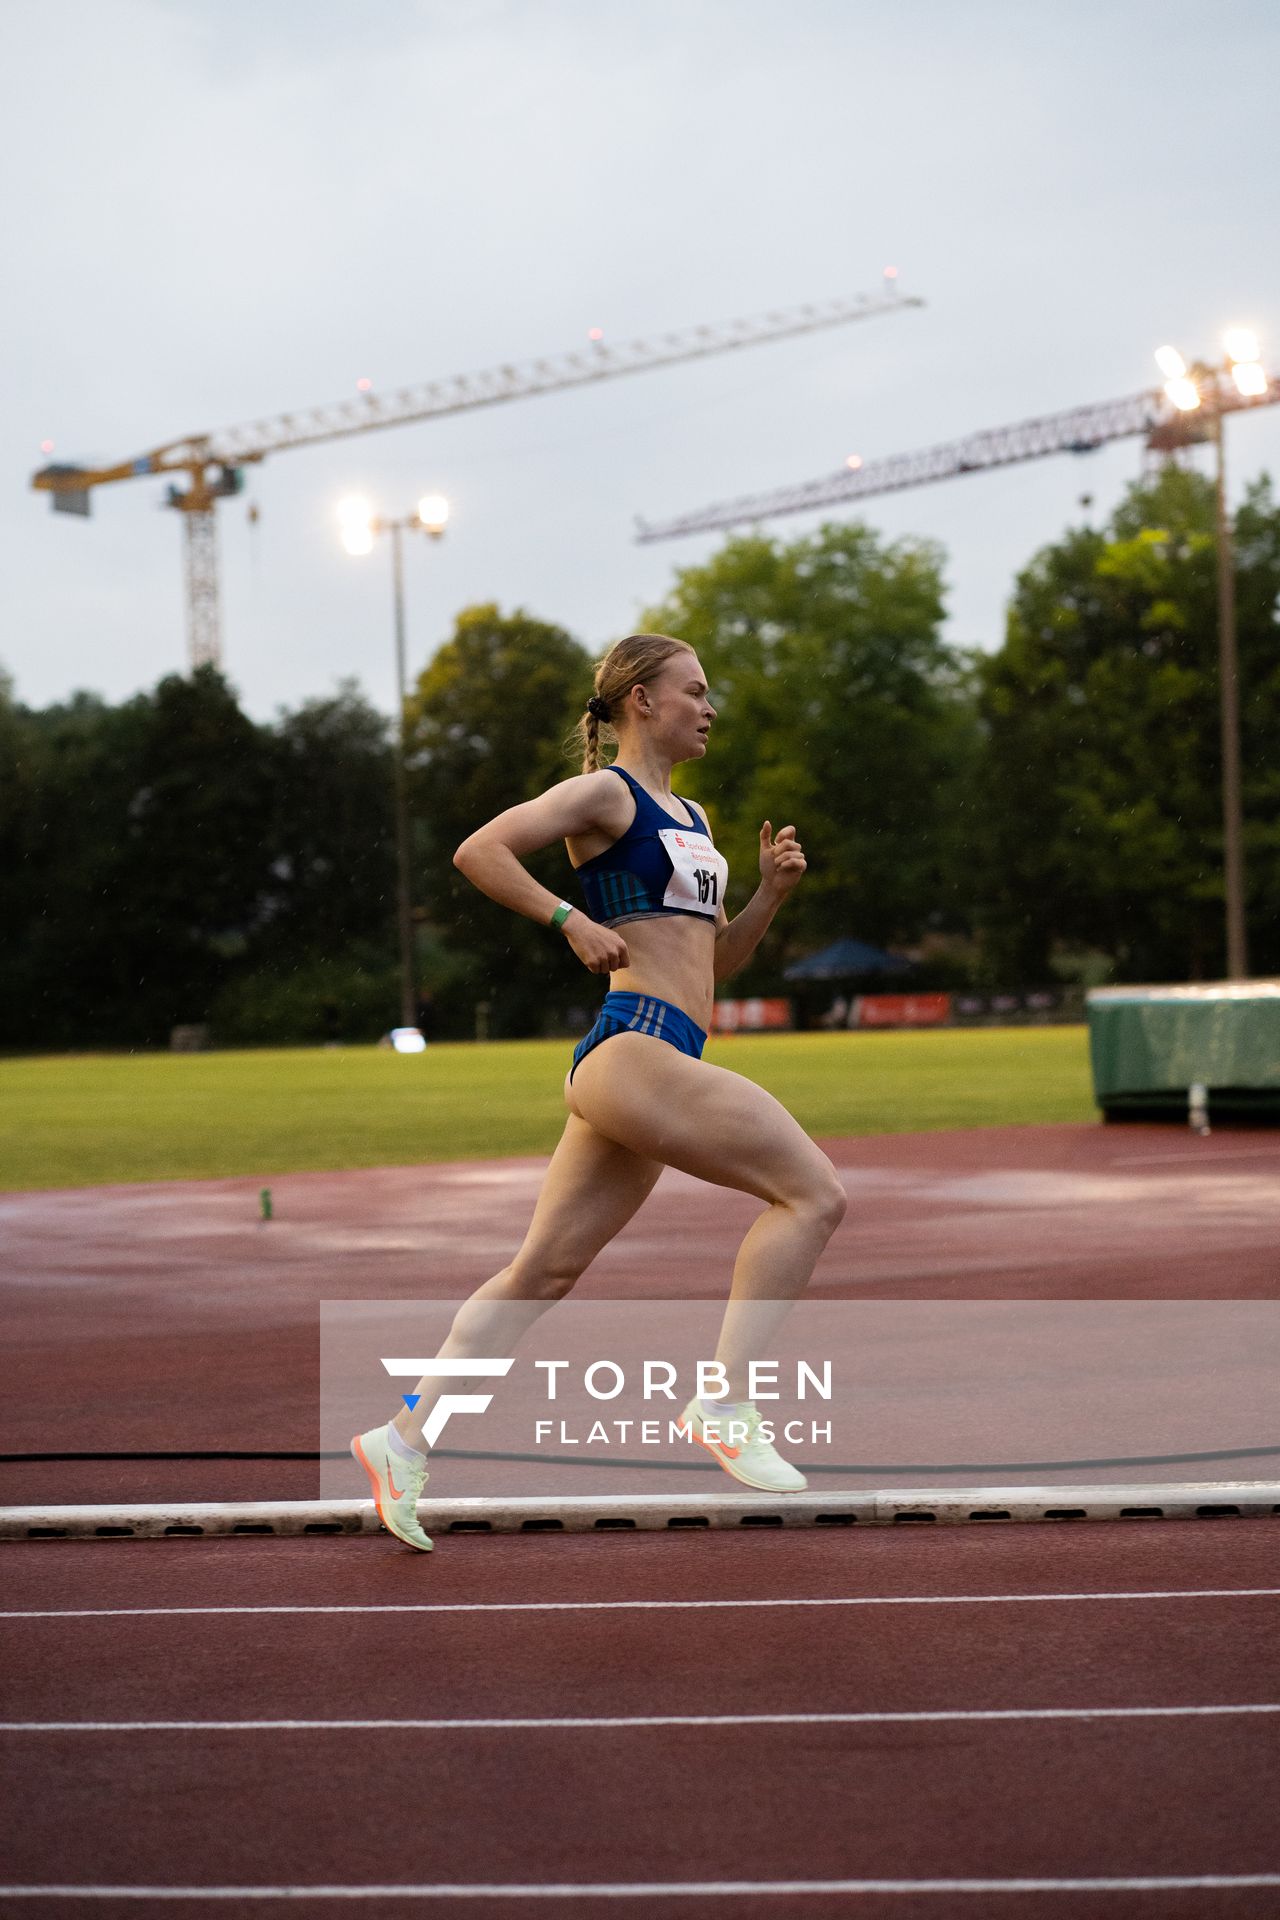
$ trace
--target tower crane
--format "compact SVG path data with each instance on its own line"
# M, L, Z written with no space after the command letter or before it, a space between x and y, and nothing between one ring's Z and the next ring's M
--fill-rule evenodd
M1212 372L1201 385L1211 403L1202 418L1182 414L1163 388L979 432L957 441L843 468L815 479L697 509L653 525L637 519L637 542L649 543L837 504L1063 452L1086 453L1116 439L1144 434L1148 448L1162 453L1212 438L1213 415L1280 403L1280 375L1266 375L1265 390L1246 397L1223 372Z
M356 398L266 418L223 430L189 435L106 467L49 464L32 475L32 488L51 493L54 510L88 516L94 489L110 483L152 475L186 476L185 486L171 480L165 503L183 516L190 666L221 662L216 503L243 490L243 467L285 450L563 390L819 330L924 304L923 299L898 292L895 269L888 269L884 291L697 327L610 347L594 327L585 350L438 379L382 395L371 391Z
M653 542L854 500L1062 452L1087 453L1110 441L1142 434L1150 451L1167 455L1198 443L1211 442L1216 452L1215 520L1218 585L1218 638L1223 777L1224 890L1228 976L1235 981L1248 977L1247 955L1234 564L1226 497L1223 422L1227 414L1280 403L1280 376L1266 372L1259 360L1256 338L1248 329L1232 329L1225 337L1226 363L1212 366L1198 362L1189 370L1174 347L1160 348L1155 357L1168 378L1162 388L982 432L957 441L865 464L855 455L836 474L696 510L652 526L639 519L637 540Z

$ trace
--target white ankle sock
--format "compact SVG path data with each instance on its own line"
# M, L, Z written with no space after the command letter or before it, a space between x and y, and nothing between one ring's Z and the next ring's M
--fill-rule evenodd
M427 1457L425 1451L410 1446L401 1436L393 1423L389 1423L387 1430L389 1446L402 1457L413 1460L419 1460Z

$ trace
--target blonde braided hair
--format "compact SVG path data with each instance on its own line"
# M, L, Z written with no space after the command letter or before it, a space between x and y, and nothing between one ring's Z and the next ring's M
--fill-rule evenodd
M663 635L635 634L616 642L595 666L592 696L571 735L567 750L582 751L582 773L594 772L606 763L600 759L601 736L616 743L618 735L609 715L616 715L632 686L652 680L667 660L680 651L694 651L687 643Z

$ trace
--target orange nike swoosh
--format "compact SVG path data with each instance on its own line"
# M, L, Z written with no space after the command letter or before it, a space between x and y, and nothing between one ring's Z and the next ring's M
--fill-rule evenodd
M395 1486L389 1458L388 1457L387 1470L387 1478L393 1497L397 1499L402 1497L403 1490L395 1488Z
M694 1434L695 1442L700 1445L717 1457L723 1456L732 1459L737 1459L740 1449L720 1443L712 1443Z
M362 1446L359 1436L354 1436L351 1449L365 1470L370 1480L374 1503L380 1519L385 1526L386 1519L381 1506L379 1478L370 1464Z

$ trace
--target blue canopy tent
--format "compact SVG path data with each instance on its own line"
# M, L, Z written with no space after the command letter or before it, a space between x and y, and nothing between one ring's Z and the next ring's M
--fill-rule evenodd
M784 970L784 978L789 982L822 981L839 981L874 974L900 974L911 970L913 963L901 955L896 955L851 937L842 937L827 947L796 962Z

